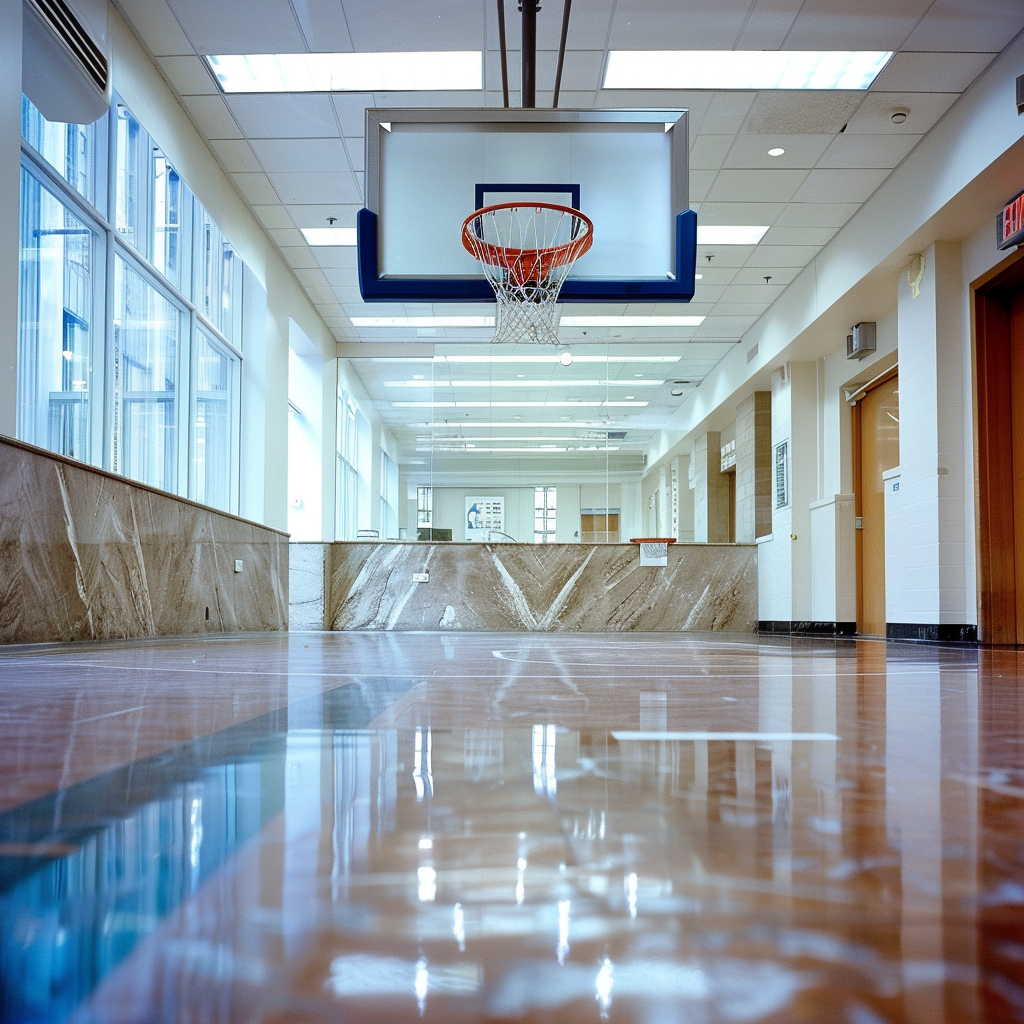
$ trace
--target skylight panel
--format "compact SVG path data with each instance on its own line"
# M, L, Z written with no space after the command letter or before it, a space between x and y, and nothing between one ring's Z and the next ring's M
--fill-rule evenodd
M889 51L764 51L748 50L726 51L638 51L616 50L609 53L603 88L607 89L824 90L864 90L869 88L893 54Z
M264 54L207 55L206 59L224 93L421 91L456 90L482 90L482 54L478 51L424 51L419 52Z

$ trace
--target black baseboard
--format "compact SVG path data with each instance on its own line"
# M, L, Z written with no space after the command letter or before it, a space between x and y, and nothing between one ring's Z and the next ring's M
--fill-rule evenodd
M834 622L795 620L763 620L758 622L758 632L773 635L797 635L827 637L848 637L856 634L856 622Z
M910 623L886 623L886 638L890 639L961 643L978 643L977 626L970 624L932 624Z

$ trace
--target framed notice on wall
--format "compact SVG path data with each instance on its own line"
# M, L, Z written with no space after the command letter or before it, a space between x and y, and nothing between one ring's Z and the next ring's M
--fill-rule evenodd
M504 532L504 498L500 496L467 496L465 500L466 505L465 526L465 541L477 541L484 542L490 540L491 531Z

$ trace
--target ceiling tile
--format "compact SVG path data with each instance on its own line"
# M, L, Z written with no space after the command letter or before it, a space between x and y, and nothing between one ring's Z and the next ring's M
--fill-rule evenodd
M754 250L755 246L724 245L720 246L698 245L697 272L708 274L719 268L738 268L744 265ZM711 261L706 258L712 256Z
M329 97L321 94L260 94L256 95L232 95L227 98L228 105L248 138L296 138L337 137L339 128Z
M348 167L344 146L338 138L301 139L253 139L252 146L264 170L268 172L317 172L322 171L337 172Z
M895 55L876 80L875 87L880 91L963 92L995 57L994 53L902 52Z
M723 307L731 307L740 304L761 305L766 307L785 290L785 283L776 281L775 276L768 268L761 277L758 284L746 284L734 283L726 289L721 301L715 305L715 314L738 312L743 313L750 311L727 309ZM772 278L768 283L764 279L765 275Z
M705 115L700 124L700 132L712 134L735 134L740 130L757 96L756 92L717 92L712 94L712 98Z
M281 253L290 267L294 269L316 269L319 265L313 251L306 245L291 247L281 247Z
M785 203L764 203L750 202L730 203L706 202L699 205L698 216L698 224L733 225L772 225L787 207Z
M764 268L744 267L737 272L733 280L734 285L751 285L758 286L764 284L764 274L770 272L772 276L771 286L788 285L801 272L802 268L796 267L786 268L782 267L774 268L769 271Z
M693 141L690 151L689 166L691 170L718 170L722 165L733 141L733 137L729 135L705 135L701 134Z
M264 227L277 229L288 228L296 226L293 222L288 212L283 206L275 204L273 205L253 205L253 211L260 220Z
M807 172L803 170L724 170L719 172L706 198L712 202L738 202L749 201L786 202L791 200L807 176Z
M789 268L804 268L820 250L820 246L776 245L767 245L763 244L758 246L746 262L746 268L764 268L769 269L775 266Z
M841 227L861 206L857 203L790 203L774 223L780 227Z
M252 206L278 204L280 201L278 196L266 175L260 172L251 173L247 172L234 172L231 177L243 195Z
M736 49L782 49L796 17L803 4L803 0L756 0L749 13L740 35L735 44Z
M872 91L850 121L844 134L922 134L928 131L959 97L958 93L879 92ZM891 115L897 109L909 111L907 120L899 125L892 124Z
M316 52L350 52L353 48L342 4L334 0L305 0L292 5L305 43L309 50Z
M225 168L230 172L240 171L245 172L258 172L262 169L248 142L244 140L214 140L209 144Z
M844 133L836 138L822 157L818 167L827 168L895 168L915 146L922 136L902 134L889 134L881 135Z
M203 136L208 140L223 139L241 139L243 135L222 98L218 96L190 96L182 98L182 104L191 116Z
M866 93L855 91L763 91L758 93L743 127L746 133L774 136L785 135L822 135L835 136L852 117L864 100Z
M203 0L169 0L169 4L181 24L187 26L189 38L199 53L229 54L246 53L288 53L301 52L306 49L291 4L286 0L260 0L258 13L255 17L251 0L218 0L214 3Z
M835 135L770 135L745 133L736 136L724 164L726 168L734 169L745 168L772 169L810 169L814 166L833 140ZM786 152L779 157L768 156L768 149L783 148Z
M840 198L850 201L863 202L868 198L888 175L889 171L885 169L816 169L811 172L794 197L796 202L827 202Z
M998 51L1004 48L1024 26L1024 6L1017 0L971 0L966 4L959 0L936 0L902 46L900 50L951 51Z
M306 205L290 205L287 209L294 226L301 228L315 228L333 226L328 224L328 219L332 217L336 218L335 227L355 227L358 212L362 207L362 203L346 204L339 203L323 205L312 204Z
M342 5L354 49L358 51L394 50L398 51L483 49L485 39L484 7L475 0L448 0L443 4L432 4L427 8L418 0L388 0L387 4L376 0L344 0Z
M176 18L164 0L118 0L117 7L144 41L150 52L156 56L169 55L192 55L194 50Z
M326 276L322 270L318 269L297 269L295 272L297 278L304 287L329 288L329 283Z
M772 226L762 240L762 244L773 245L803 245L824 246L834 235L839 228L827 227L804 227Z
M205 61L196 56L164 56L157 59L157 63L174 90L179 96L192 95L220 95L220 90Z
M355 247L315 247L312 251L315 255L314 265L326 270L344 270L355 271L357 264L357 255Z
M271 237L280 247L293 246L300 246L305 244L305 239L299 230L293 228L273 229L269 229L269 233Z
M834 0L806 0L786 38L785 48L797 50L841 48L845 49L898 50L934 0L845 0L838 6ZM837 39L842 39L842 47L837 46Z
M304 204L355 203L361 201L362 197L350 173L329 171L321 172L274 172L267 175L284 204Z
M731 49L739 36L749 10L749 0L718 0L713 5L699 0L620 0L615 7L608 45L616 49Z

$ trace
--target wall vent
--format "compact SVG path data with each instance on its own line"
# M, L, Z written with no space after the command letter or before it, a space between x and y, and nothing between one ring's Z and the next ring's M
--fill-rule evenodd
M74 13L63 0L28 0L78 62L89 77L102 92L106 91L109 80L109 65L106 57L86 31Z
M107 6L97 0L23 0L22 90L49 121L89 124L104 114L109 107L111 96L110 66L107 51Z

